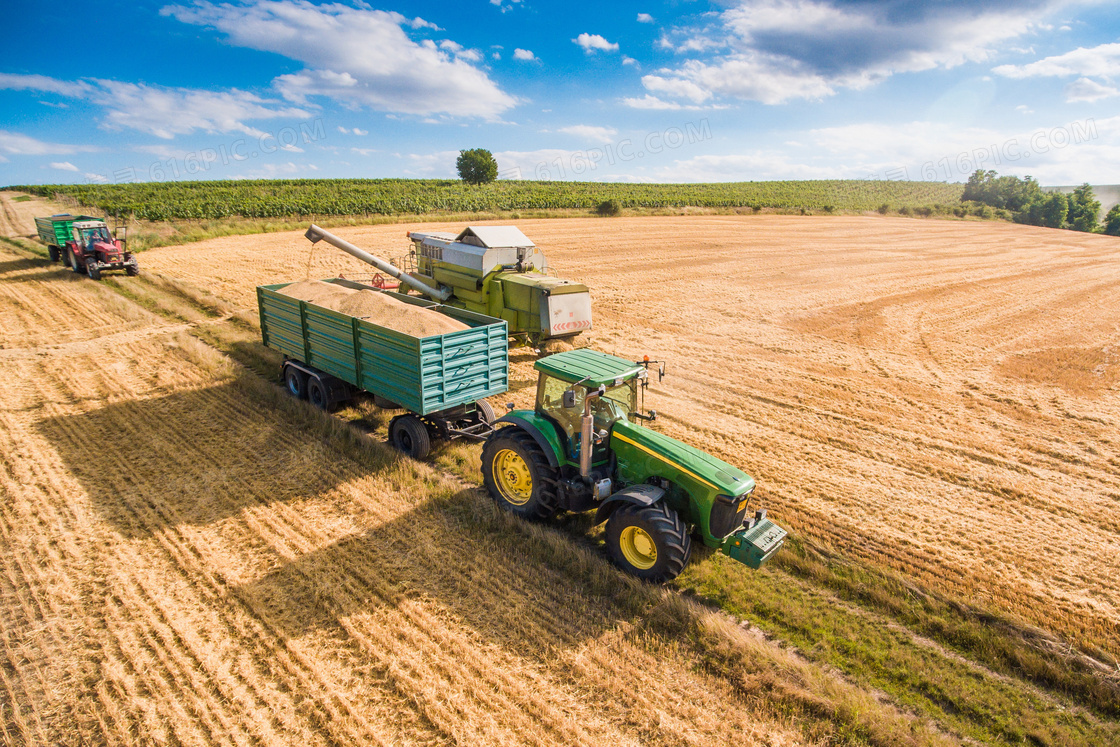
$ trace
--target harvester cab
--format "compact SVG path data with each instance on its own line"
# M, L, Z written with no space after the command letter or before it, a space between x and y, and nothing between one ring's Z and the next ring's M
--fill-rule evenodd
M484 483L500 507L526 518L545 518L561 510L579 512L596 509L596 523L607 521L606 540L612 560L627 572L646 580L665 581L678 575L690 559L692 537L753 568L758 568L780 549L787 533L759 510L750 518L746 515L756 483L749 475L710 455L641 424L655 419L657 413L640 411L639 395L648 383L652 361L635 362L585 349L551 355L536 362L539 375L535 409L511 411L497 422L501 427L488 437L482 456ZM654 370L663 377L663 364Z

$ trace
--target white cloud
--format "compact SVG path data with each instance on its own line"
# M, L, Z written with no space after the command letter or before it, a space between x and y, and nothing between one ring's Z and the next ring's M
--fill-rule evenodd
M108 179L104 175L93 173L84 173L83 175L87 180L88 182L97 183L107 183Z
M516 48L513 54L513 58L516 60L525 61L533 61L538 59L532 51L519 48Z
M1070 103L1083 102L1094 102L1120 95L1120 90L1115 87L1100 84L1088 78L1081 78L1065 87L1066 102Z
M1001 3L947 2L939 3L900 2L881 3L820 0L739 0L712 21L706 17L700 25L669 30L659 44L682 54L709 54L718 48L728 51L706 60L692 59L642 79L649 91L699 102L719 96L778 104L795 99L821 99L843 88L862 89L896 74L948 67L989 58L999 44L1037 28L1043 16L1060 0L1023 0Z
M351 129L342 126L338 126L337 129L340 133L345 134L352 134L360 136L364 136L369 134L369 130L362 130L356 127Z
M591 54L598 50L599 51L613 52L619 50L619 44L607 41L603 36L596 34L581 33L572 41L583 48L587 54Z
M490 0L491 4L499 7L502 13L512 10L515 5L519 4L523 0Z
M164 87L95 79L73 82L61 81L37 75L2 75L0 79L0 88L57 92L92 102L106 109L102 126L112 129L129 128L167 139L199 130L210 133L238 132L258 137L264 133L248 125L245 121L283 117L290 118L306 118L311 116L306 110L286 105L282 102L235 89L224 91Z
M277 77L273 85L288 99L301 105L313 97L325 96L347 104L365 106L382 111L421 115L445 112L461 116L493 118L516 105L516 98L502 91L482 70L469 64L482 56L450 40L414 42L401 27L410 23L402 14L333 4L318 6L304 0L259 0L249 5L168 6L160 11L186 23L213 27L222 32L236 45L277 53L307 64L307 69Z
M1110 78L1120 73L1120 43L1103 44L1093 48L1079 48L1063 54L1044 58L1025 65L1002 65L992 69L996 74L1012 78L1086 76Z
M648 13L641 12L637 14L637 22L642 23L654 23L654 18Z
M80 170L76 166L69 162L52 162L47 165L53 169L76 172Z
M634 109L657 110L679 110L687 108L698 108L696 107L687 107L678 103L666 101L652 95L648 94L641 98L625 97L621 100L624 105Z
M622 64L625 65L640 67L637 60L629 56L623 55L622 58Z
M576 136L585 140L602 143L610 143L617 134L617 130L610 127L583 125L575 125L573 126L559 128L559 132Z
M96 147L45 142L23 134L4 130L0 130L0 153L15 155L71 154L83 152L93 152L98 150Z
M836 167L807 165L791 158L791 154L779 151L759 150L744 154L704 155L676 161L671 165L658 170L657 177L659 181L674 182L719 182L776 179L812 179L833 178L837 176Z

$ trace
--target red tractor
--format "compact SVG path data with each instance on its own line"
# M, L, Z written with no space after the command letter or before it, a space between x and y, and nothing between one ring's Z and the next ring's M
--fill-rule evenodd
M89 217L62 214L44 218L35 218L40 239L48 246L50 258L54 261L60 260L75 272L88 274L93 280L99 280L103 271L124 269L129 276L139 275L138 264L133 254L127 250L125 238L114 238L103 220Z

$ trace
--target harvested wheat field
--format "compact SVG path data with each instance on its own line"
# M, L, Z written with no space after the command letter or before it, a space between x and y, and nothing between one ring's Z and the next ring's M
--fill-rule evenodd
M730 619L667 592L623 579L595 554L552 532L501 516L479 489L446 472L406 459L286 395L190 334L221 317L179 323L135 310L86 328L86 317L41 312L42 337L6 332L0 363L0 615L0 743L12 745L145 744L204 745L443 745L447 744L780 745L823 743L835 727L822 699L837 699L881 732L883 723L916 745L945 741L913 718L736 626ZM32 287L37 306L125 303L117 288L142 288L143 277L93 283L3 243L0 247L0 318L23 319ZM750 661L754 678L695 663L710 648L728 662Z
M545 251L555 274L590 285L594 307L592 346L623 355L667 360L670 376L652 387L648 404L661 412L664 431L709 450L755 475L772 516L795 533L1072 637L1120 653L1120 240L1009 224L856 217L688 216L610 219L520 220L517 225ZM311 246L297 233L219 239L145 253L145 266L211 289L237 306L252 307L257 283L338 275L359 278L371 269L341 252ZM405 225L337 229L343 237L384 257L406 253ZM531 402L535 377L528 357L510 371L518 404ZM429 230L457 230L461 224L424 224Z

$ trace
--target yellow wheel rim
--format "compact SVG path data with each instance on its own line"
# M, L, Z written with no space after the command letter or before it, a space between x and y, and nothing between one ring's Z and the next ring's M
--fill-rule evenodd
M648 570L656 564L657 558L657 550L655 541L649 533L637 526L627 526L621 533L619 541L621 551L628 563L641 570Z
M493 472L494 482L505 499L510 503L517 506L525 505L532 498L532 477L528 465L519 453L509 449L503 449L497 453L493 462Z

